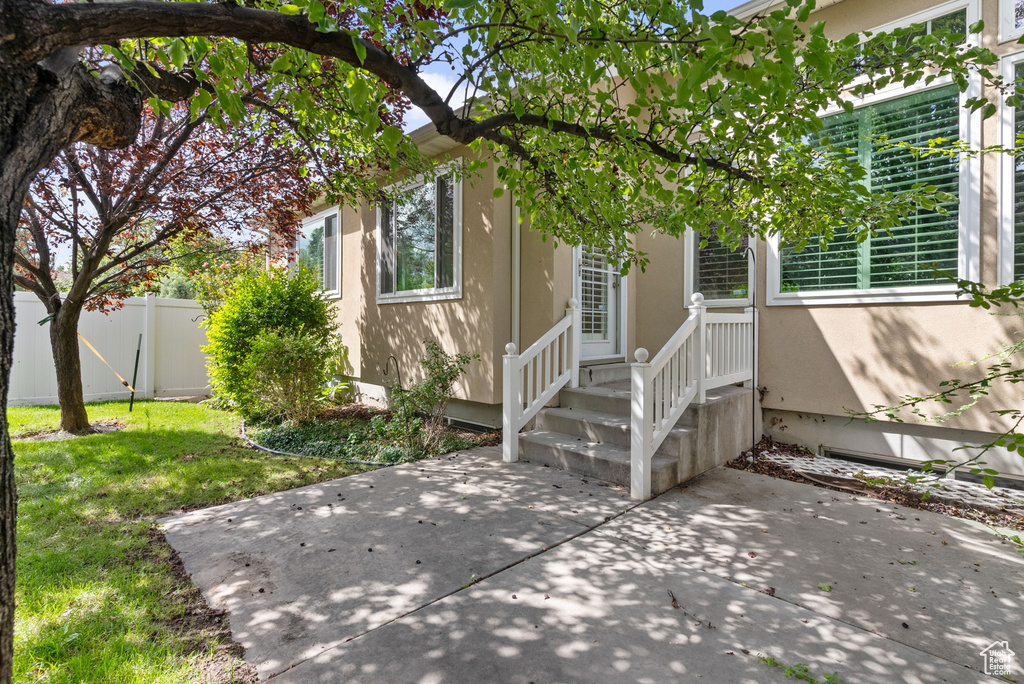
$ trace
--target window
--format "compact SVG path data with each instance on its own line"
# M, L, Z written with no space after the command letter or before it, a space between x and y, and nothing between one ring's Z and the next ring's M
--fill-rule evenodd
M907 37L908 45L910 40L919 36L929 35L941 30L961 37L961 42L966 41L968 27L967 20L967 10L964 8L920 22L921 28L912 32Z
M1003 42L1011 40L1019 36L1024 33L1024 0L1000 0L999 37L999 41Z
M419 180L403 188L395 201L380 208L378 223L378 300L402 301L459 298L461 294L461 184L451 175L443 175L432 181Z
M720 305L745 306L748 304L750 288L750 274L748 257L745 251L749 243L749 238L744 235L739 246L733 249L728 245L722 243L715 233L705 237L690 230L686 246L687 264L691 274L688 280L690 284L688 295L698 291L704 295L706 303L711 306ZM701 247L701 242L706 240L707 244Z
M921 209L907 217L903 226L873 236L858 244L851 236L837 235L825 250L813 243L800 251L784 246L779 249L779 293L808 293L844 290L864 291L881 290L889 293L945 284L936 281L931 266L956 273L960 270L962 233L961 200L957 199L944 205L947 215ZM936 138L955 140L968 137L961 134L960 92L955 86L949 85L919 92L863 107L850 114L842 113L826 117L818 139L825 137L836 147L848 149L868 172L866 183L869 190L898 192L910 189L915 183L928 183L959 198L961 191L961 162L958 156L936 154L924 157L892 145L901 142L923 147Z
M1024 157L1016 157L1010 154L1003 154L1001 161L1003 165L1001 196L1000 267L999 283L1004 284L1024 280ZM1011 108L1003 107L1003 144L1006 148L1019 146L1018 140L1024 135L1024 105ZM1017 53L1004 59L1003 74L1007 79L1013 78L1018 84L1024 81L1024 53Z
M302 230L296 242L294 262L314 270L324 291L340 293L339 265L340 261L340 246L337 208L333 208L308 218L303 223Z

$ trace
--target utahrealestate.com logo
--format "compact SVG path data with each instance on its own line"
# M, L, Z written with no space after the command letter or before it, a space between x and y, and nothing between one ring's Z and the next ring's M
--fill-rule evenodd
M984 673L988 675L1001 676L1008 676L1013 674L1015 659L1015 653L1011 650L1007 641L995 641L979 653L984 658Z

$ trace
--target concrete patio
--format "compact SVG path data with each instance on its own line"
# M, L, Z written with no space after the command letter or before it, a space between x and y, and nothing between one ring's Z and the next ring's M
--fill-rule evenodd
M982 650L997 639L1024 654L1024 561L1014 548L973 523L739 471L718 469L637 507L622 488L529 463L502 464L498 448L484 448L163 519L168 538L212 607L228 610L233 637L246 648L246 659L277 684L335 682L785 682L783 671L758 662L759 653L788 666L805 663L819 680L833 671L845 682L1004 682L983 674ZM1019 654L1015 678L1024 680Z

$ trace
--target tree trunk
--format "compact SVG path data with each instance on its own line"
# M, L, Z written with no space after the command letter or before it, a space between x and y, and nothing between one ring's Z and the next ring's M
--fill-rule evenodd
M14 474L14 457L10 440L6 413L8 388L13 355L14 324L13 275L12 268L15 228L20 210L20 199L15 201L19 188L11 186L0 169L0 258L0 684L9 684L12 677L16 540L16 509L17 498Z
M23 61L17 56L18 41L0 40L0 209L0 684L10 684L12 675L15 598L16 516L17 495L14 474L14 456L10 440L6 412L14 342L14 249L19 218L30 184L38 172L52 161L60 149L80 139L107 146L125 146L133 140L140 124L139 95L120 84L103 85L76 61L74 50L61 61L56 54L52 66ZM23 18L22 7L12 8L10 0L0 0L0 36L19 35L7 24Z
M84 400L80 358L80 347L77 335L82 306L65 301L61 303L50 326L50 339L56 374L58 400L61 412L60 423L61 430L73 433L89 432L90 426Z

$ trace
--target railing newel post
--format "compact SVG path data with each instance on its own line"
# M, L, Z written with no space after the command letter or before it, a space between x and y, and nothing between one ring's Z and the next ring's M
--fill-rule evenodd
M635 499L647 500L652 497L652 475L651 471L653 452L653 404L654 400L651 384L651 367L648 362L649 352L641 347L635 351L636 363L631 364L631 431L630 435L631 455L631 497Z
M519 358L516 345L510 342L505 348L506 353L503 357L503 387L502 426L503 432L502 457L504 462L516 462L519 456L518 433L520 427L519 418L521 411L521 394L519 366Z
M581 312L579 301L575 298L571 298L568 303L566 313L571 316L571 324L569 330L570 374L569 386L572 388L578 388L579 384L581 353Z
M707 372L707 341L706 308L703 304L704 296L699 292L693 294L691 298L692 304L689 308L692 316L697 318L696 327L694 334L694 345L692 358L694 366L692 370L696 389L695 399L697 403L706 403L706 395L705 380Z

